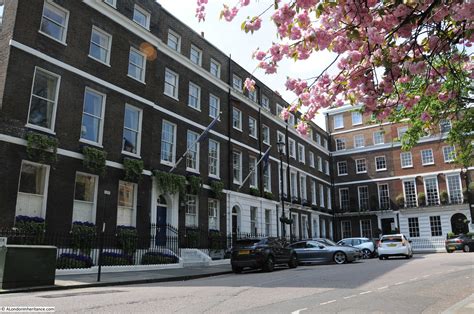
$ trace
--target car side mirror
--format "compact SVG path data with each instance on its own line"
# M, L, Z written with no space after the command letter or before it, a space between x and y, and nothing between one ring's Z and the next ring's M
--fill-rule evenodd
M326 247L323 245L319 245L319 246L320 249L324 249Z

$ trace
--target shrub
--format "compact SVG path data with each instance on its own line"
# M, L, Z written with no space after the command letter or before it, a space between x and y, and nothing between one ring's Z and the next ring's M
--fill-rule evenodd
M398 207L404 207L405 203L405 199L403 194L399 194L396 198L396 203Z
M220 199L222 196L223 195L224 183L220 181L216 181L214 180L210 182L211 191L212 191L214 197L218 199Z
M447 239L455 238L457 236L452 232L448 232L447 235Z
M162 190L163 193L167 193L171 194L182 193L184 194L186 189L186 179L183 175L178 175L162 171L155 170L153 173L157 182L158 187Z
M175 256L173 255L160 252L146 252L142 257L141 264L144 265L166 264L171 264L178 263L179 259Z
M56 268L58 269L62 269L85 268L89 268L93 266L93 262L91 258L88 256L77 254L66 253L62 253L56 262Z
M264 192L264 198L271 200L275 199L274 198L273 194L270 192L266 192L268 191Z
M130 158L124 158L123 162L125 173L125 177L123 178L127 181L135 182L139 182L141 178L143 170L144 170L144 162L141 160L134 159Z
M260 191L256 188L252 188L252 186L249 190L250 195L256 196L259 197L260 195Z
M419 193L418 194L418 202L419 206L424 206L426 201L426 198L425 193L421 192Z
M97 237L96 228L94 224L89 222L85 222L75 221L72 226L71 232L72 238L72 248L79 250L84 253L88 255L94 245L95 241Z
M202 187L202 180L200 177L192 175L189 175L187 178L188 181L190 186L190 193L193 194L199 194Z
M219 230L211 229L209 231L209 248L213 250L218 250L223 248L226 238L221 234Z
M119 248L122 249L123 253L129 256L136 252L137 246L138 237L136 228L131 226L118 226L117 229L117 239Z
M42 163L53 163L57 161L57 153L58 141L56 138L42 134L34 132L28 132L26 135L27 146L26 150L29 158L35 161Z
M440 192L440 198L441 204L447 204L449 200L449 197L447 191L444 190Z
M20 215L15 217L15 227L24 238L23 239L22 244L42 244L44 240L45 226L45 220L40 217L33 217Z
M112 252L103 252L102 255L102 259L101 264L104 266L128 265L132 265L133 263L133 259L131 256L124 254Z
M83 165L85 168L92 172L100 175L104 175L106 171L106 158L107 154L105 151L88 146L84 146L82 151L84 156Z

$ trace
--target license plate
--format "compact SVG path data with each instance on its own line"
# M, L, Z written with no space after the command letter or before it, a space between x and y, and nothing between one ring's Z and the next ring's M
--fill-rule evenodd
M456 245L449 245L448 248L451 249L456 249Z
M398 245L396 244L387 244L388 247L395 247Z
M241 250L240 252L239 250L239 255L246 255L250 254L250 251L248 250Z

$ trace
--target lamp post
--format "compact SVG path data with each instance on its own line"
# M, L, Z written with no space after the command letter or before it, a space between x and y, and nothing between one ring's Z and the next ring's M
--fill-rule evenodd
M284 193L283 174L284 176L283 167L283 154L285 147L285 143L278 140L277 145L279 154L280 162L280 188L281 192L280 195L282 210L281 218L280 219L282 231L282 237L286 239L286 230L285 221L286 221L284 205L284 199L283 195Z
M473 193L469 188L470 183L468 171L467 167L466 167L461 170L463 178L464 178L466 187L467 195L467 202L469 207L470 215L470 223L473 224L474 222L474 206L471 194Z

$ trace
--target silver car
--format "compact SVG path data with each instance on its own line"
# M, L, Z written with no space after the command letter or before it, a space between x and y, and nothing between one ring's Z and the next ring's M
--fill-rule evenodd
M337 244L340 245L356 247L362 251L362 256L365 260L375 255L376 251L376 248L374 243L371 239L362 237L358 238L345 238L339 241Z
M343 264L347 262L352 262L360 258L361 254L360 250L352 247L326 243L314 240L309 240L292 243L291 246L296 252L299 263L313 263L334 262L337 264Z

